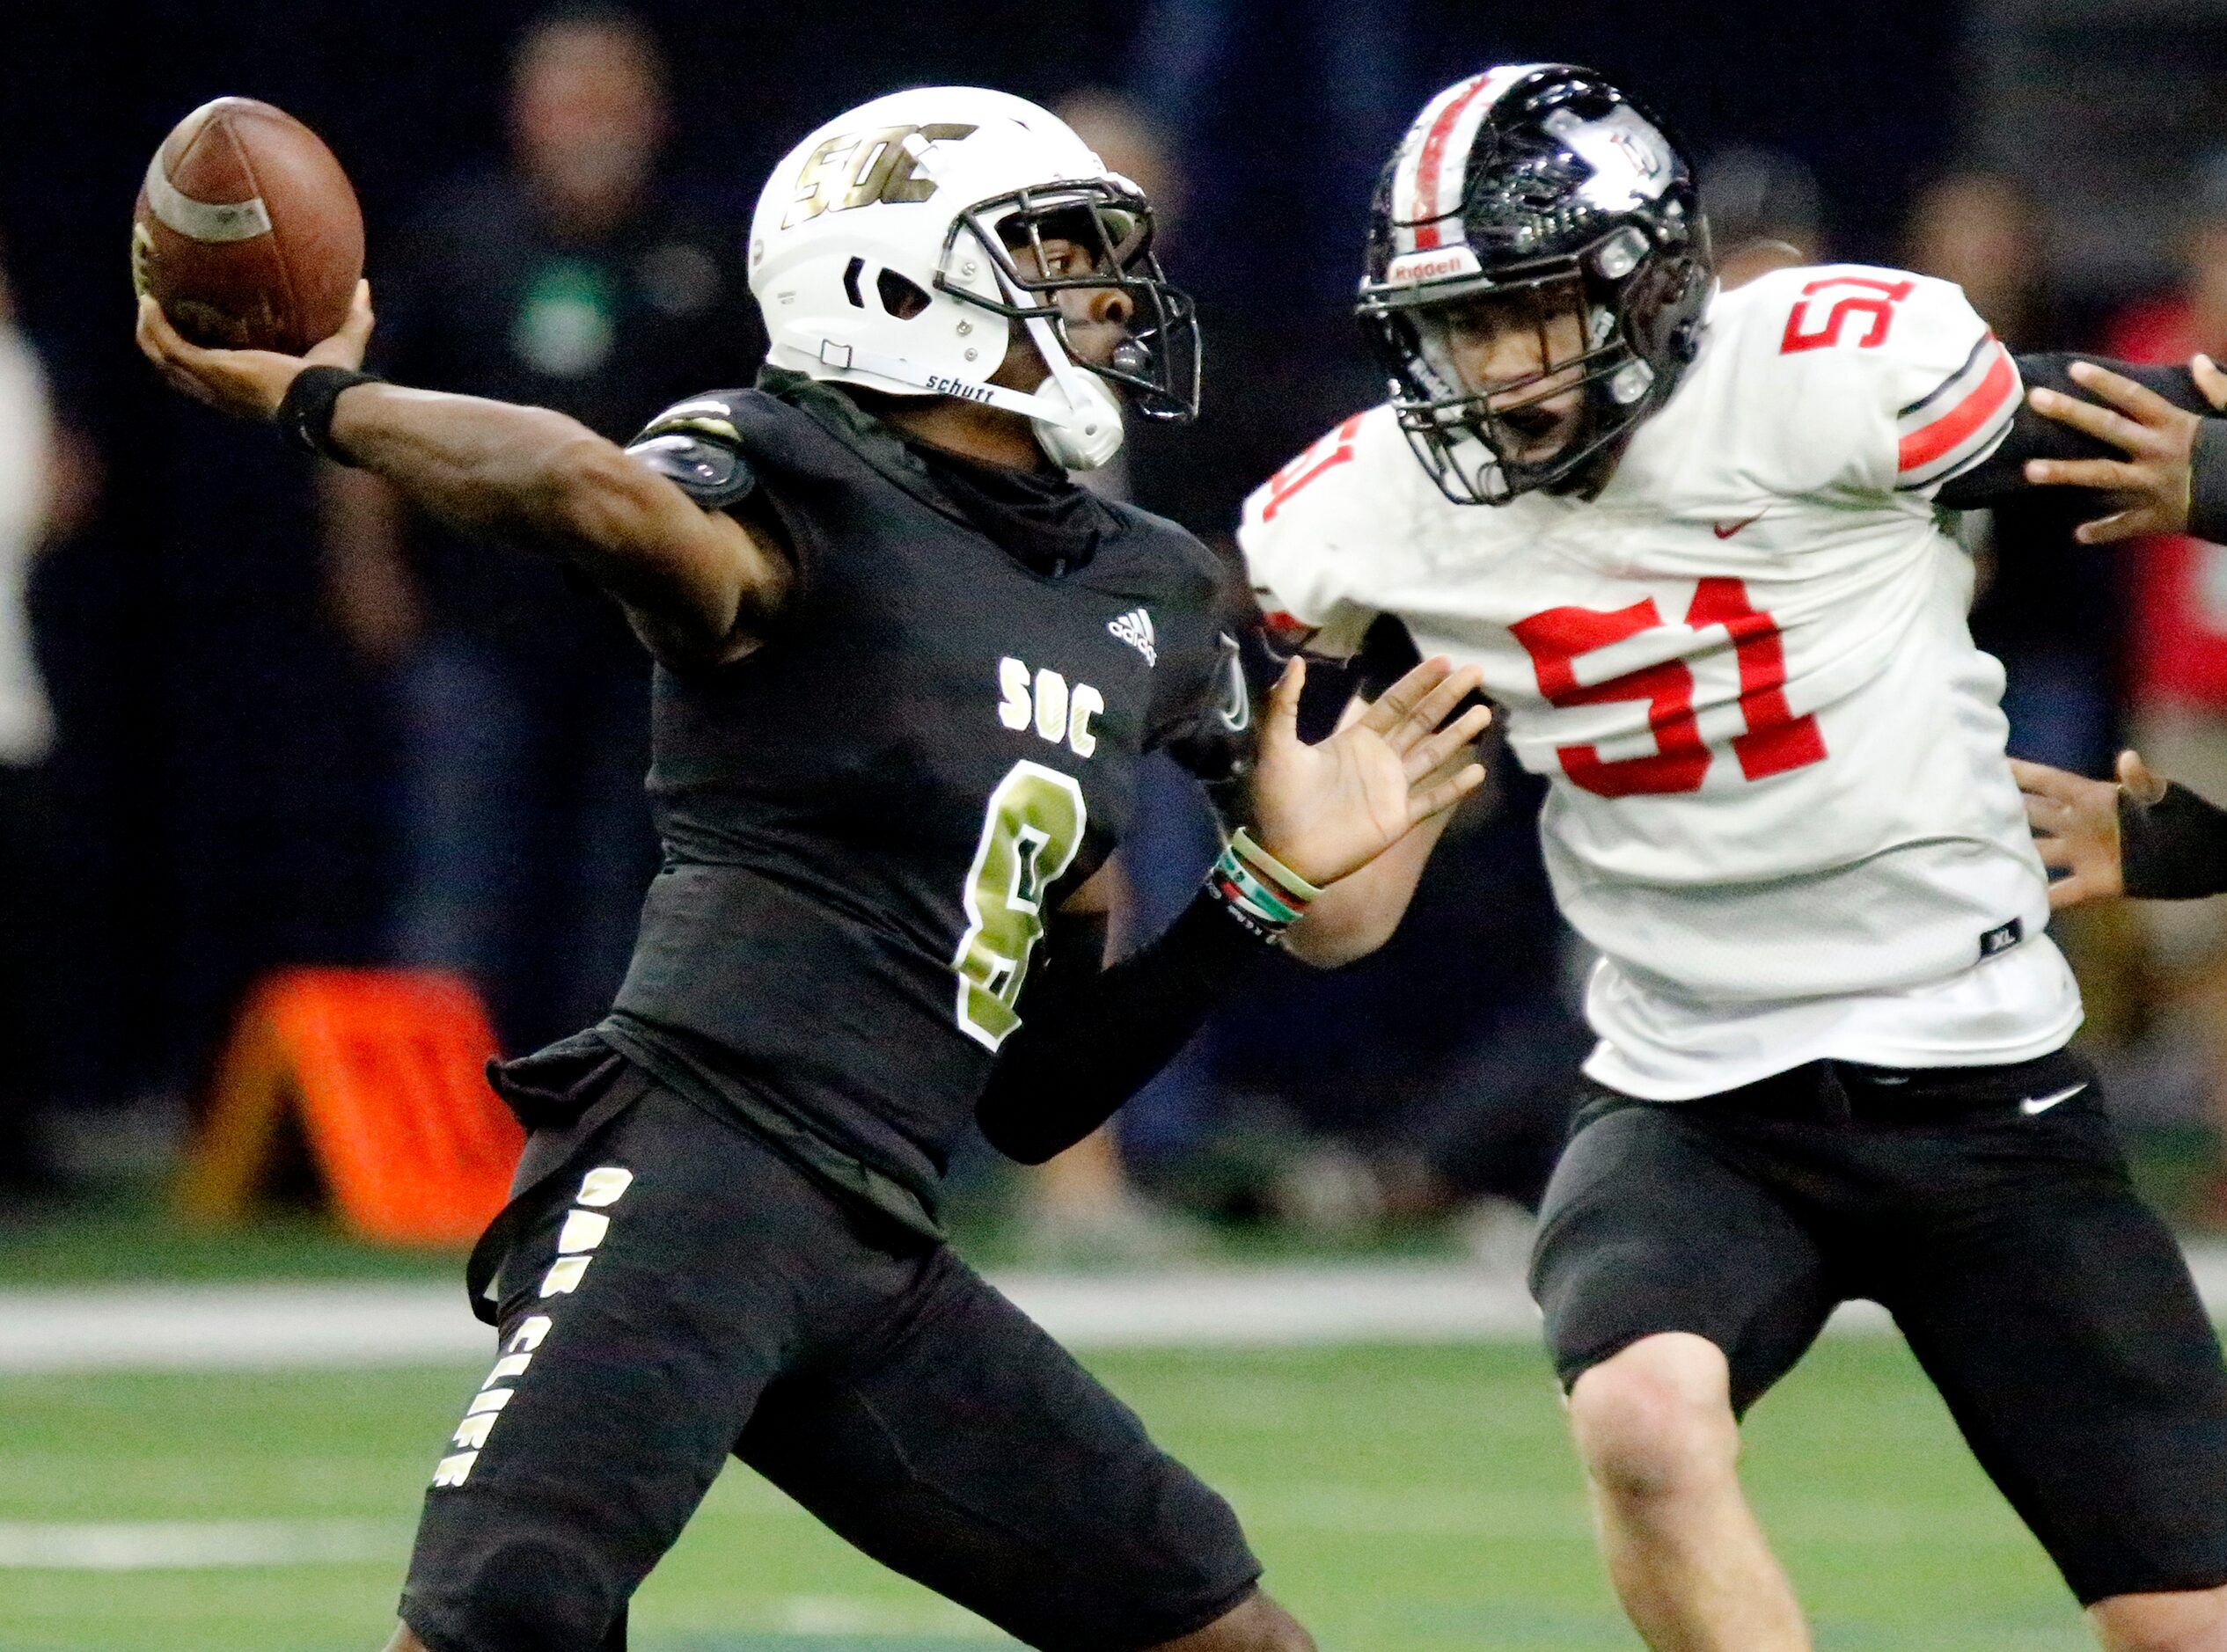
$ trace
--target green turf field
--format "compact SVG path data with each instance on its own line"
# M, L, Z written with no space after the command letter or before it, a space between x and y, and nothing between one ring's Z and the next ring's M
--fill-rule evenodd
M1237 1503L1279 1593L1314 1628L1327 1651L1633 1648L1598 1575L1557 1405L1537 1351L1513 1347L1103 1355L1091 1362L1186 1458ZM421 1487L479 1371L337 1374L74 1377L0 1381L0 1529L43 1531L48 1523L275 1522L367 1558L254 1567L161 1570L0 1569L0 1652L370 1652L382 1643ZM2032 1652L2088 1645L2072 1605L2041 1555L1968 1461L1941 1408L1897 1342L1867 1338L1828 1342L1757 1414L1750 1427L1751 1484L1819 1626L1821 1648ZM996 1641L985 1626L855 1556L739 1468L717 1487L694 1526L638 1597L634 1644L651 1652L927 1652Z

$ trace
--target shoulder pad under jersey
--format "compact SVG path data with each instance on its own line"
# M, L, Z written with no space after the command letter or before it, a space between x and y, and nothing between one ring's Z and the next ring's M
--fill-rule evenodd
M1273 625L1293 625L1315 635L1330 653L1355 647L1380 604L1389 574L1416 535L1418 495L1444 502L1418 466L1388 406L1380 406L1343 421L1256 490L1246 501L1236 537L1252 583Z
M756 488L758 479L743 450L743 441L726 403L706 397L681 403L657 416L626 448L626 454L673 481L705 509L724 508L743 501Z
M2007 431L2023 398L2015 363L1956 285L1889 268L1841 265L1775 271L1723 297L1711 313L1712 331L1720 318L1738 385L1731 402L1733 444L1791 492L1830 486L1872 493L1930 493L1992 451Z

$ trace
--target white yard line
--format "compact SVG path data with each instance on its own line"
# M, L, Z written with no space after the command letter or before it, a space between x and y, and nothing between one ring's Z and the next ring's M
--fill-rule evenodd
M130 1371L280 1370L467 1363L487 1356L492 1334L470 1316L461 1284L451 1287L334 1283L326 1284L69 1288L0 1292L0 1373Z
M470 1316L460 1286L327 1283L63 1288L0 1291L0 1375L134 1371L319 1370L476 1363L488 1356L493 1334ZM1363 1342L1436 1343L1525 1341L1538 1334L1538 1314L1515 1275L1451 1262L1412 1261L1181 1268L1133 1275L1002 1274L995 1283L1059 1339L1080 1349L1289 1347ZM2227 1318L2227 1244L2191 1247L2192 1268L2214 1317ZM1835 1318L1837 1331L1879 1332L1887 1323L1878 1308L1858 1303Z
M914 1636L987 1641L1006 1645L1015 1644L985 1621L956 1606L939 1602L918 1605L902 1605L851 1597L802 1596L784 1597L773 1604L768 1625L778 1632L801 1637Z
M407 1546L408 1529L383 1522L330 1519L80 1524L0 1522L0 1568L114 1572L390 1561Z

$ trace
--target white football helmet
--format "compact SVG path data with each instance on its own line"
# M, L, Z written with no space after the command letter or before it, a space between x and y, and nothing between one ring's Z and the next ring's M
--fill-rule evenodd
M1062 121L1025 99L990 90L937 86L885 95L829 121L790 151L766 182L753 216L749 251L750 282L767 325L772 365L889 394L956 396L1027 415L1046 455L1068 470L1091 469L1111 459L1124 441L1120 405L1105 381L1125 386L1143 416L1184 421L1197 413L1199 347L1192 301L1168 283L1152 251L1153 209L1137 186L1110 171ZM1110 366L1077 361L1057 298L1061 289L1110 289L1127 294L1135 315ZM1051 369L1033 393L988 383L1007 353L1017 321ZM1090 270L1048 276L1041 244L1057 236L1095 254ZM1038 255L1025 271L1013 253L1033 245Z

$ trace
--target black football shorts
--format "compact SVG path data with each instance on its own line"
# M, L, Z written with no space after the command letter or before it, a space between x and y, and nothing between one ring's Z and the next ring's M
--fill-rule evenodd
M1699 1101L1654 1104L1599 1090L1589 1093L1546 1195L1531 1278L1564 1385L1646 1334L1679 1330L1707 1337L1729 1358L1734 1407L1743 1412L1798 1361L1841 1300L1870 1297L1888 1308L1984 1468L2041 1541L2083 1604L2118 1594L2227 1584L2227 1368L2172 1234L2131 1190L2091 1067L2064 1052L2014 1065L1898 1071L1824 1062Z
M400 1614L431 1652L619 1652L630 1594L674 1540L731 1452L852 1543L1036 1647L1059 1652L1136 1652L1202 1628L1242 1601L1260 1572L1227 1504L1150 1441L1137 1418L1020 1312L953 1255L841 1201L759 1141L652 1085L550 1181L502 1267L498 1359L459 1417L426 1499Z

